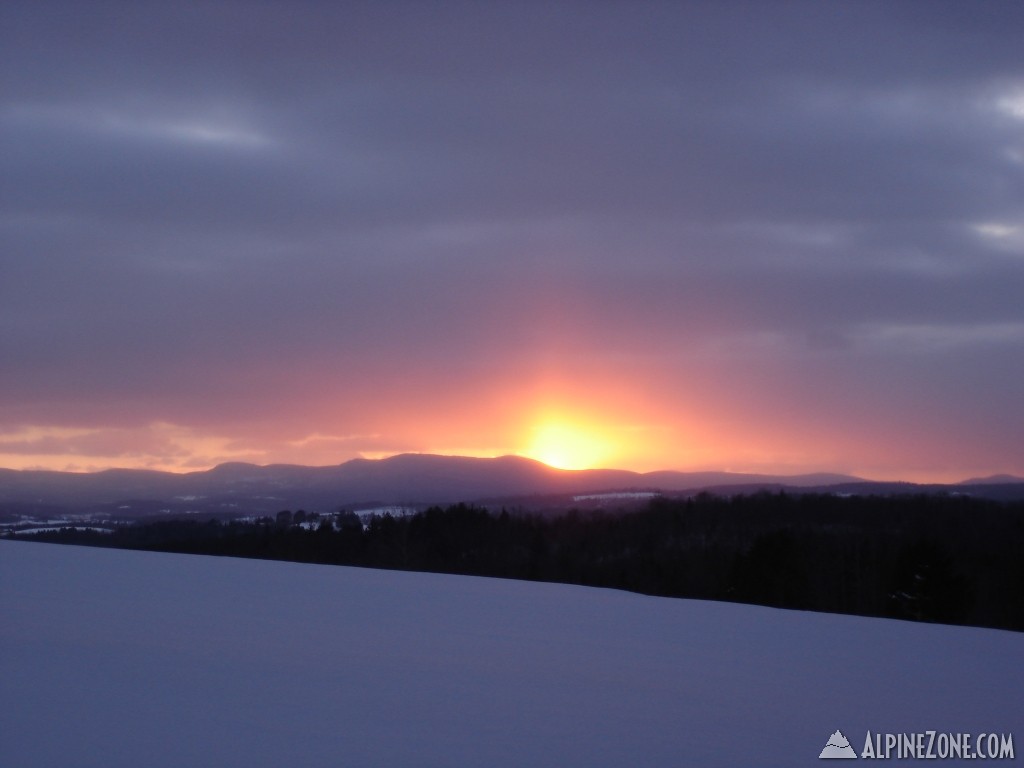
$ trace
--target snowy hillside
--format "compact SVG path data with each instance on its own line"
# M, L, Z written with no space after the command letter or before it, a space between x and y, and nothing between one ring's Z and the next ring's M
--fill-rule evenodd
M589 588L464 577L82 548L0 540L0 765L81 767L314 766L812 766L837 728L860 753L866 732L1014 732L1018 755L1024 748L1024 634L649 597Z

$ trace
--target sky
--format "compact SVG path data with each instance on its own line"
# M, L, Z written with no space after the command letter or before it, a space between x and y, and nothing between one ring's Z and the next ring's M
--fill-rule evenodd
M0 6L0 466L88 471L121 466L193 472L226 461L324 465L407 452L529 456L563 467L780 472L839 471L877 479L949 481L999 472L1024 473L1024 5L1014 2L244 2L7 2Z

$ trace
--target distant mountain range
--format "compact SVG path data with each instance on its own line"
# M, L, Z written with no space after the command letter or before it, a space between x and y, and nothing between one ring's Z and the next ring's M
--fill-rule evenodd
M223 464L206 471L181 474L155 471L117 469L88 474L47 471L0 469L0 515L94 513L135 517L156 514L270 514L285 508L320 512L388 505L417 506L463 502L527 501L531 498L631 491L747 493L760 489L849 493L899 493L938 492L965 493L992 498L1024 498L1024 478L1003 475L970 480L958 485L917 485L906 483L877 483L838 473L782 476L717 472L636 472L621 470L560 470L524 457L474 458L416 454L405 454L379 460L356 459L334 466Z
M979 478L973 478L963 481L959 485L990 485L1013 484L1024 483L1024 478L1019 477L1007 474L998 474Z

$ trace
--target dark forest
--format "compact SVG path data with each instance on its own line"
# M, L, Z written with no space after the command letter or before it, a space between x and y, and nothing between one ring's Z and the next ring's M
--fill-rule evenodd
M643 509L625 512L571 510L560 516L543 516L505 510L496 512L465 504L432 508L409 517L375 516L363 521L350 511L321 516L289 511L254 522L167 520L120 528L111 534L69 529L33 535L36 540L148 550L536 580L623 589L651 595L732 601L786 608L1024 630L1024 502L1001 503L956 496L850 497L762 493L728 498L705 494L687 499L655 498Z

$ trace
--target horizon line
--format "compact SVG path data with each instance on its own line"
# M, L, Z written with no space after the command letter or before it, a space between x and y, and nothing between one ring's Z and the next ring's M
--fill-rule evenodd
M356 456L333 464L311 464L276 462L262 464L240 460L219 462L202 468L188 469L165 469L150 467L111 466L87 469L57 469L39 466L18 468L0 466L0 470L11 472L47 472L59 474L94 475L106 472L141 472L184 476L209 472L225 466L238 465L262 469L273 467L291 467L313 469L324 469L342 466L356 461L371 462L383 462L405 457L430 457L484 461L495 461L513 459L531 463L559 473L578 474L593 472L620 472L643 476L662 473L672 473L684 475L709 474L721 474L741 477L802 478L820 476L841 476L847 482L882 483L904 483L916 485L958 485L973 481L1003 479L1009 483L1024 482L1024 478L1012 473L995 471L954 480L911 480L902 476L897 479L880 479L865 477L849 472L830 470L790 471L741 470L720 468L639 470L610 466L579 468L564 468L555 466L532 457L513 453L491 456L405 451L383 456Z

